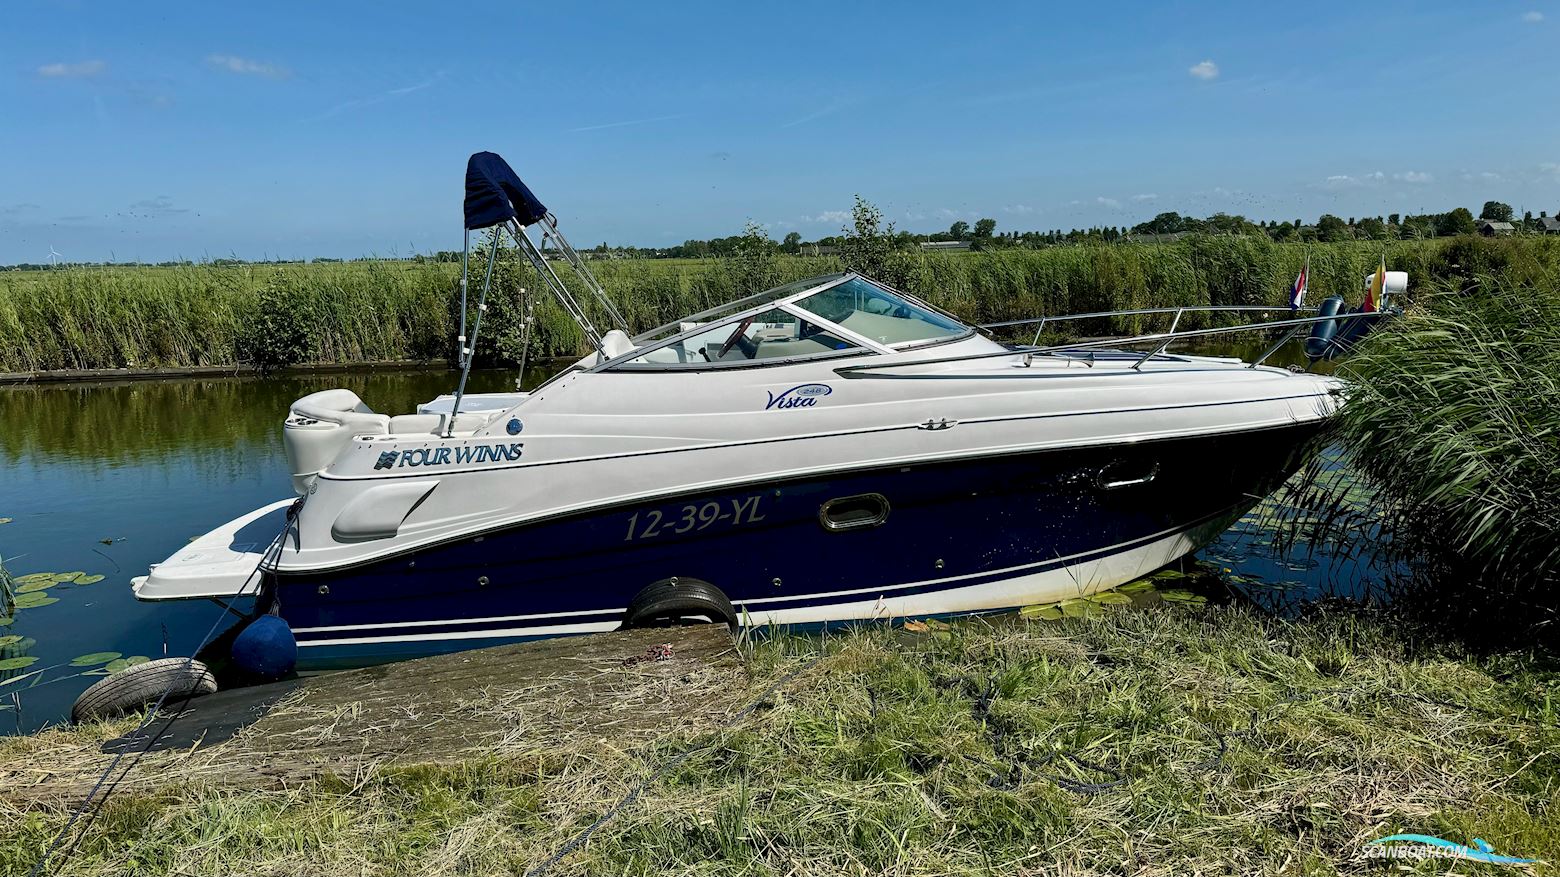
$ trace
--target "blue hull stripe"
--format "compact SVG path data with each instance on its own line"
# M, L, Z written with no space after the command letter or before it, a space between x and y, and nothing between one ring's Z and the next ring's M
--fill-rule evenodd
M739 612L745 607L761 607L765 610L805 608L860 601L864 597L877 594L906 596L986 584L1090 562L1143 547L1156 541L1245 510L1233 507L1205 517L1182 528L1156 533L1131 542L1107 547L1088 553L980 574L816 595L763 598L737 602ZM487 630L509 632L517 629L620 620L623 607L586 612L507 616L501 617L293 629L300 647L307 647L314 641L331 641L342 638L342 634L359 633L375 637L423 634L469 633ZM517 620L536 623L516 625Z

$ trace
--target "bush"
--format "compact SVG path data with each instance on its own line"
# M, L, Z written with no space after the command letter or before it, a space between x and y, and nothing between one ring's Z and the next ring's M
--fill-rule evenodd
M264 374L304 361L311 351L311 330L315 323L314 308L309 296L295 286L287 275L277 271L268 283L257 291L253 304L253 312L245 322L240 339L241 356Z

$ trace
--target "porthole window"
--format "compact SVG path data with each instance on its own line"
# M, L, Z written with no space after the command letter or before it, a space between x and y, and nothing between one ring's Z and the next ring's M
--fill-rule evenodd
M876 527L885 522L891 509L888 500L882 494L870 493L829 500L820 507L819 518L823 527L831 531L843 531Z

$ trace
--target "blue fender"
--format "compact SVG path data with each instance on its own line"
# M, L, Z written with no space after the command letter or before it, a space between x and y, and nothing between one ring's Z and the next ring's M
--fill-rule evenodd
M234 640L231 649L232 664L247 676L260 681L275 681L291 673L296 664L298 651L295 637L285 621L274 615L262 615L249 624Z
M1330 358L1334 351L1334 337L1338 330L1338 320L1327 320L1313 324L1310 334L1304 342L1305 352L1312 361ZM1344 306L1344 300L1336 295L1322 301L1318 308L1317 317L1331 317L1337 315Z

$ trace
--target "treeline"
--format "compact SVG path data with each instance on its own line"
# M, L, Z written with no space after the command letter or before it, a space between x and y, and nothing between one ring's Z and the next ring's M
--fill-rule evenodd
M1480 220L1512 224L1511 233L1541 234L1557 230L1546 210L1535 217L1529 210L1518 220L1509 204L1487 200L1477 216L1462 206L1443 213L1403 214L1356 218L1324 214L1311 223L1301 220L1253 220L1241 215L1220 212L1201 218L1166 211L1134 226L1096 226L1066 230L999 230L997 220L985 217L974 222L954 221L945 232L920 233L894 229L888 234L894 247L910 249L929 243L965 243L970 250L1033 249L1067 245L1163 241L1193 234L1265 237L1274 242L1343 242L1353 240L1423 240L1477 233ZM677 246L657 248L612 246L604 242L586 252L601 257L624 258L722 258L734 256L744 245L744 234L704 240L690 239ZM851 230L842 228L841 233L806 241L794 230L772 244L777 252L793 255L828 254L845 245ZM459 252L436 254L439 260L458 261ZM868 203L857 197L857 209Z

